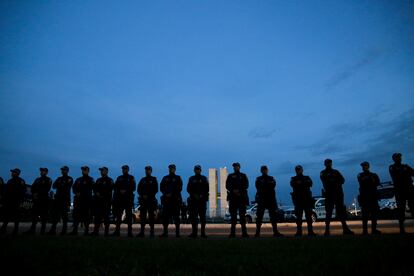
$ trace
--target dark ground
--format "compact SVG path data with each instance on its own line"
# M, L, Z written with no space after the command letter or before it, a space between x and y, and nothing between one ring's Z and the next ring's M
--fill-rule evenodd
M310 238L306 237L298 238L288 237L275 239L269 237L257 239L237 239L231 240L221 237L211 237L205 240L200 239L192 240L185 238L156 239L85 237L67 237L27 236L21 235L16 237L8 236L0 238L1 269L8 272L1 275L267 275L389 275L414 275L414 264L412 254L414 247L414 234L402 236L395 233L378 236L339 236Z

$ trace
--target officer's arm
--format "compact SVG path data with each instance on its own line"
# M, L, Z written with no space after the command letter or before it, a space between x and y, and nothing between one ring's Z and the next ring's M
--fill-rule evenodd
M294 179L292 176L290 183L290 186L293 188L295 188L295 184Z
M166 184L165 177L163 177L160 184L160 190L162 194L164 194L166 189Z
M376 183L376 186L380 186L380 180L377 174L374 174L374 178Z
M136 182L134 177L132 176L131 175L132 180L131 183L131 187L130 188L132 193L134 193L137 188L136 186Z
M272 183L271 181L272 185L273 190L276 186L276 181L272 176Z
M244 185L245 185L244 189L248 189L249 185L249 181L247 175L245 175L245 181Z
M52 185L52 180L53 179L49 178L47 189L48 192L50 192Z
M159 184L158 186L158 181L156 177L154 179L154 194L155 196L158 192L159 191L158 188Z
M308 181L308 185L310 189L313 185L312 179L309 177L307 179Z
M181 193L183 186L183 182L180 176L177 178L179 178L178 185L178 191Z
M192 193L193 188L192 190L192 185L191 182L192 184L191 178L191 176L188 181L187 188L187 193L191 195Z
M411 177L414 177L414 169L412 168L408 165L406 165L410 174Z
M141 178L138 184L137 191L138 195L141 196L142 194L142 188L143 182L143 178Z
M345 180L341 173L338 171L337 170L339 181L341 185L345 183Z

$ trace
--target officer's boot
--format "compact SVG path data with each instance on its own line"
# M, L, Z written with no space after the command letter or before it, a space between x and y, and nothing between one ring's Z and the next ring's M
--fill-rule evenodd
M158 237L163 238L169 237L168 236L168 224L164 224L163 227L163 233Z
M23 233L29 235L35 234L36 230L36 224L37 224L36 222L32 222L31 226L28 230Z
M380 232L377 228L377 221L376 219L374 220L373 218L372 223L372 227L371 225L372 229L372 234L377 235L377 234L381 234L381 230Z
M132 230L132 225L130 222L128 225L128 232L127 236L129 237L133 237Z
M343 233L345 235L354 235L354 232L350 230L348 226L347 225L345 220L342 220L341 223L342 223Z
M40 231L40 235L44 235L45 234L46 226L46 222L42 222Z
M14 231L13 229L12 235L17 235L18 233L19 226L19 222L15 222Z
M57 224L53 223L51 228L48 232L47 234L50 235L56 235L56 225Z
M242 237L245 238L249 238L249 236L247 232L247 228L245 223L244 223L241 225L242 229Z
M232 222L231 227L231 231L229 237L230 238L235 238L235 232L236 224Z
M196 223L192 223L192 233L187 237L192 238L196 238L197 236L198 228L198 224Z
M201 223L201 232L200 237L203 238L207 238L205 231L206 223Z
M64 222L62 228L62 229L60 234L61 236L66 235L67 231L67 224L68 223ZM54 226L55 228L56 230L56 225Z
M259 238L260 236L261 224L257 223L256 226L256 232L254 236L254 237Z
M74 224L73 226L73 230L68 234L71 236L76 236L78 233L78 224Z
M401 234L406 234L404 224L404 220L399 220L400 235Z
M365 235L368 235L368 222L365 218L362 222L363 226L363 233L361 234Z
M308 223L307 226L308 232L308 236L314 237L312 236L317 236L317 235L313 230L313 228L312 223Z
M152 224L154 223L150 224L150 238L154 238L154 231L155 233L154 228L154 224Z
M109 223L107 224L105 224L104 232L104 236L106 237L109 236L109 225L110 227Z
M136 236L139 237L144 237L145 235L145 224L142 223L141 226L141 228L140 233Z
M0 230L0 234L6 234L7 232L7 227L8 223L7 222L3 222L2 226Z
M100 225L99 223L95 223L94 225L94 229L90 235L93 236L99 236L99 231Z
M301 237L302 235L302 226L301 225L297 225L297 232L295 233L295 237Z
M331 222L327 221L325 223L325 229L324 236L330 236L330 223Z
M180 224L177 224L175 225L176 229L176 238L180 238Z
M120 225L118 222L116 225L115 231L110 235L113 237L119 237L120 235Z
M277 228L277 224L275 221L273 224L272 222L273 233L273 237L283 237L284 235L279 232Z

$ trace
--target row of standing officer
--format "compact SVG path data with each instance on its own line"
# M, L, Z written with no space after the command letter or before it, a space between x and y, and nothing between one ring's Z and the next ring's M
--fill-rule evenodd
M82 167L82 177L78 178L72 186L73 179L68 174L69 169L65 166L61 168L63 174L53 184L56 194L53 206L53 224L49 234L55 234L57 221L62 217L63 223L62 234L66 233L67 225L67 208L70 204L70 188L74 193L74 221L72 234L76 235L79 221L85 222L85 233L88 233L92 194L93 189L95 202L95 228L92 234L97 236L102 219L105 226L105 235L108 235L110 210L112 202L116 220L116 230L112 235L119 236L122 213L125 211L128 225L128 235L132 237L132 209L136 184L133 176L129 175L129 167L125 165L122 169L123 173L115 182L110 178L106 167L100 168L101 176L95 184L89 174L89 167ZM334 207L342 224L344 234L353 234L346 224L346 211L342 186L345 181L341 173L333 168L331 159L325 159L325 169L319 174L325 191L326 221L325 235L330 235L330 223ZM246 208L249 202L247 190L249 185L247 176L240 172L240 163L233 163L234 173L229 174L226 182L227 196L231 218L231 226L230 237L235 237L235 229L237 222L237 212L239 214L243 237L248 237L245 218ZM160 187L162 194L161 201L163 208L163 222L164 230L161 237L167 237L169 220L173 219L176 226L176 237L180 235L180 214L182 183L181 177L175 174L177 168L172 163L169 167L169 174L162 179ZM388 168L394 183L399 217L400 232L404 233L405 206L407 201L412 213L414 209L414 190L412 183L413 169L402 162L400 152L392 155L394 163ZM362 162L362 171L358 176L360 191L359 200L362 211L363 233L367 234L368 218L372 219L372 233L376 234L380 233L376 228L379 208L377 197L377 188L381 182L376 174L369 171L369 162ZM194 169L195 175L189 178L187 189L190 196L188 200L193 231L190 237L197 237L198 217L201 223L201 236L205 237L206 207L209 186L207 178L201 174L201 168L198 164ZM297 221L297 229L296 236L302 236L302 213L305 212L309 235L314 236L311 216L313 205L311 189L312 181L310 177L303 175L302 165L295 166L296 176L291 178L292 195ZM275 237L283 235L277 230L276 213L277 206L275 192L276 182L273 177L268 175L268 168L262 165L261 170L262 175L256 179L257 222L255 237L260 236L260 230L265 209L268 209ZM158 191L157 179L151 175L153 169L149 166L144 168L146 176L141 179L138 185L138 190L142 221L139 236L144 236L145 223L148 215L150 227L150 235L154 236L154 213L156 206L155 196ZM47 216L47 195L51 187L52 180L47 177L47 168L40 168L41 175L32 185L34 219L29 234L34 232L38 216L42 222L41 233L44 233ZM9 192L11 194L9 202L5 202L10 217L18 218L18 201L12 199L24 196L24 182L19 176L21 170L13 169ZM1 230L5 231L8 216ZM114 194L112 199L112 189Z

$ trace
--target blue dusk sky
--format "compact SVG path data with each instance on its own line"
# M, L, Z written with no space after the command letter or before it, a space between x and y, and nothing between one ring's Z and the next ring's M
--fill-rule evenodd
M334 164L346 177L345 189L347 204L358 194L357 176L361 161L367 160L383 181L389 181L388 167L393 152L402 152L404 162L414 166L414 1L213 1L0 1L0 175L5 179L10 178L9 168L20 167L25 180L30 184L38 175L38 167L48 166L51 178L56 178L62 165L70 165L72 177L80 177L80 166L89 164L93 178L98 176L98 168L105 165L110 168L110 175L115 178L123 164L129 164L133 175L140 179L145 165L151 164L158 179L167 173L168 163L174 163L185 184L195 164L201 164L206 174L209 168L230 167L233 162L240 162L250 181L250 197L254 197L254 181L261 165L266 164L277 181L277 196L282 203L291 204L289 182L296 164L301 164L314 181L313 194L319 196L321 188L319 176L325 158L333 158Z

